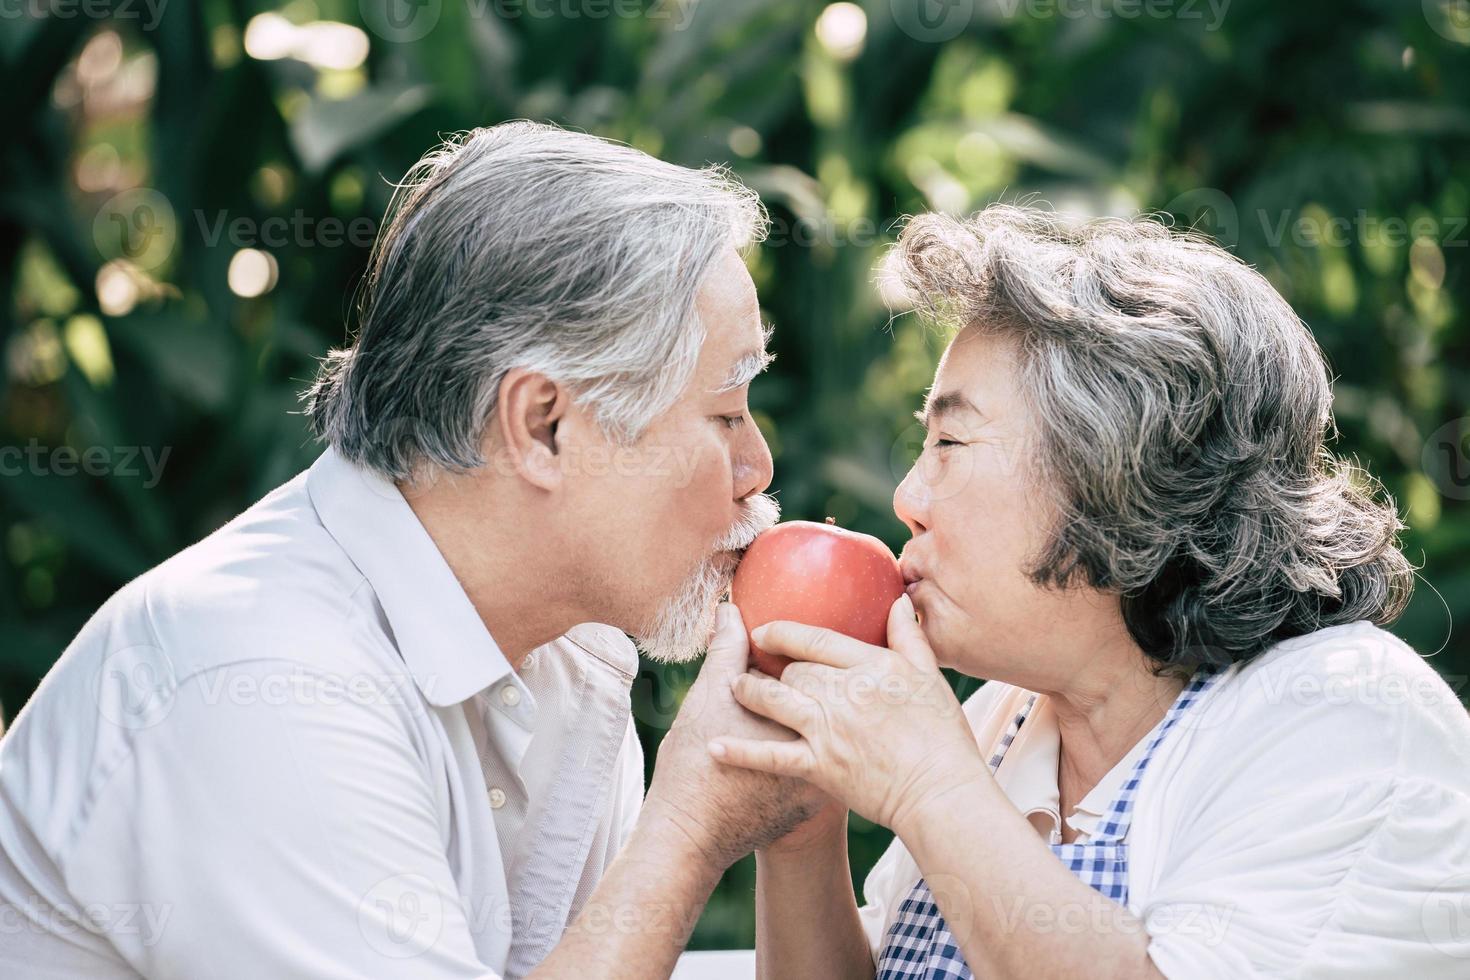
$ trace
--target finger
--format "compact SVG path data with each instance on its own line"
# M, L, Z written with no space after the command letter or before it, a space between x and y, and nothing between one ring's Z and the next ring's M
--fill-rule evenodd
M713 758L728 765L777 775L803 777L812 771L815 761L808 744L803 740L780 742L750 739L722 738L708 742L708 750Z
M887 625L888 647L917 667L928 670L937 669L937 659L916 618L912 601L906 593L900 596L890 608Z
M806 735L815 716L815 703L811 698L780 681L747 672L734 678L732 688L736 700L750 711L776 722L800 734Z
M748 636L739 609L731 602L721 602L717 608L715 629L711 637L706 664L717 668L728 675L745 671L749 656Z
M879 649L832 630L789 621L774 621L765 624L752 631L752 639L763 651L788 657L794 660L821 663L844 669L862 662L873 656Z
M782 684L790 687L816 701L823 701L829 694L840 691L846 675L844 671L819 663L797 661L787 666L778 680Z

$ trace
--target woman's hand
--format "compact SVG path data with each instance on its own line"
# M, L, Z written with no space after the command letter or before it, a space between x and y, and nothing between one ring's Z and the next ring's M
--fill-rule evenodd
M900 597L889 611L887 648L866 644L834 631L785 621L771 622L753 632L762 649L794 659L779 681L755 670L732 678L734 697L748 709L800 734L795 742L719 737L709 743L710 754L729 765L803 778L869 820L895 829L936 802L955 786L990 775L959 704L942 675L907 596Z

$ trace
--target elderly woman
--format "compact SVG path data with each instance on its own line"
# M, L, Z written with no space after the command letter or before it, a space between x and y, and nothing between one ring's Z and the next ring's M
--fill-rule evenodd
M755 631L762 648L797 659L778 681L752 671L733 682L739 702L797 732L794 741L714 740L708 750L726 764L803 777L830 795L827 808L758 856L758 958L762 978L1173 977L1470 977L1470 718L1444 681L1413 651L1383 629L1405 606L1414 572L1396 545L1401 522L1365 476L1324 450L1332 398L1322 356L1305 326L1264 278L1217 247L1150 221L1105 220L1074 227L1034 210L995 206L964 222L929 214L907 225L888 267L923 310L957 326L921 415L928 432L921 457L894 495L894 509L912 533L901 560L909 591L891 609L887 650L792 622ZM851 888L844 833L848 808L897 834L866 880L860 909ZM940 666L989 681L961 706L941 677Z

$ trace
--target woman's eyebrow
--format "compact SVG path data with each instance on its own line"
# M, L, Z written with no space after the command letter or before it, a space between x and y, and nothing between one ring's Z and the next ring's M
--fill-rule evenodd
M956 389L941 394L932 396L927 400L924 409L914 412L914 417L927 429L939 418L957 410L967 410L976 414L982 414L964 394Z

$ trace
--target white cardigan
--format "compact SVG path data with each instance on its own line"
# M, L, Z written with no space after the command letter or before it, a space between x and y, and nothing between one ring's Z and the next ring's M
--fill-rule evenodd
M1411 977L1462 980L1470 975L1470 717L1444 679L1403 641L1365 621L1326 629L1279 644L1243 666L1233 666L1176 723L1156 752L1138 789L1129 838L1129 904L1150 934L1150 957L1169 980L1239 980L1250 977ZM999 784L1045 838L1054 839L1058 729L1042 697L995 776ZM902 842L896 838L865 880L861 918L876 962L897 908L921 874ZM965 712L986 756L1030 692L994 680L965 701ZM1067 816L1086 841L1094 812L1110 801L1140 749L1136 746Z

